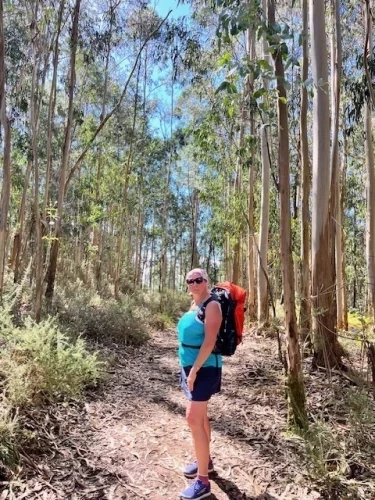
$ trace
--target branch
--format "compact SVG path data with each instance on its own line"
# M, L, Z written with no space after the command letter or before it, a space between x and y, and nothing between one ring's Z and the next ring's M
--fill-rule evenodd
M107 114L102 120L91 138L89 142L76 161L74 165L71 169L67 178L65 185L65 196L70 182L76 172L80 167L86 155L94 142L96 138L107 122L117 110L120 106L126 94L129 84L138 64L139 59L144 49L151 38L158 32L169 16L172 11L170 10L167 15L151 33L147 37L139 50L131 71L126 82L122 93L117 103Z

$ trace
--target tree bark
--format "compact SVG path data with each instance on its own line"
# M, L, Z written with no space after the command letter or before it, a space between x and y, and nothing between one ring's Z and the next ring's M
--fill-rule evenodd
M367 202L366 219L366 252L368 287L369 312L375 319L375 199L374 194L375 186L374 155L373 144L372 121L372 107L375 103L370 100L365 107L365 147L367 175L366 184L366 198ZM372 59L373 44L372 39L372 18L370 10L369 0L365 1L365 21L366 37L364 53L364 65L368 72L369 59ZM370 96L372 91L372 81L368 78L367 80Z
M268 323L269 317L269 295L267 275L268 271L267 259L268 251L269 215L270 191L270 157L269 152L268 129L267 118L264 112L262 112L261 147L262 175L261 210L260 221L259 250L258 277L258 321L264 323ZM263 59L269 62L269 53L266 35L262 36L262 45ZM268 93L269 85L268 80L264 78L263 86ZM267 0L262 0L263 10L265 14L267 11ZM266 93L262 102L267 103Z
M340 201L340 218L339 223L340 227L341 249L341 271L343 287L342 288L342 300L343 304L342 319L342 326L341 326L344 330L348 331L348 296L346 278L346 255L345 250L346 244L345 237L345 233L343 225L344 217L344 201L346 197L346 181L347 159L347 137L344 133L343 157L342 168L341 182Z
M54 238L51 245L49 266L47 274L47 280L46 297L50 302L53 296L56 274L60 241L62 234L62 224L63 208L65 193L65 180L70 158L73 115L74 89L76 80L76 73L75 69L76 63L76 57L78 38L78 25L81 0L76 0L73 15L73 20L70 44L70 50L69 93L67 125L66 123L61 166L59 180L57 208L56 221L56 226Z
M332 82L331 97L332 121L332 136L331 169L332 174L331 183L331 211L333 219L332 222L332 240L335 245L335 263L336 285L336 300L337 322L338 328L343 328L343 290L342 267L342 238L341 217L340 182L339 153L339 145L338 141L341 85L342 47L341 41L340 4L340 0L332 0L332 18L334 25L331 37L331 78Z
M331 233L330 220L330 208L329 204L331 179L330 168L330 128L327 57L324 2L310 0L310 17L312 58L312 71L315 87L313 105L313 187L312 198L313 202L312 211L312 295L314 310L313 320L314 338L314 364L328 367L341 366L341 351L337 338L334 304L335 284L332 269L332 257L333 245L330 240Z
M255 149L254 144L252 144L250 154L250 161L248 177L248 230L247 253L248 290L248 309L247 313L250 321L256 320L256 289L255 280L254 257L254 187L255 155ZM256 56L255 49L255 34L253 30L248 29L247 34L247 49L250 61L254 61ZM250 110L250 114L249 118L250 122L250 133L253 137L255 134L255 123L253 110ZM253 82L250 78L248 82L251 90L253 86Z
M331 98L332 120L331 172L331 201L330 205L331 221L331 240L334 247L332 250L332 267L335 271L336 291L333 308L336 312L337 320L342 314L342 292L341 257L340 253L341 249L340 233L338 225L340 206L340 197L339 184L340 180L338 135L339 133L339 121L341 82L341 68L342 60L341 37L340 12L340 0L332 0L332 17L334 24L331 37Z
M3 131L4 142L3 151L3 171L2 188L0 204L0 299L3 293L6 259L6 245L8 234L8 229L7 227L10 198L11 180L11 167L10 163L11 143L11 132L10 123L6 111L6 77L5 54L4 27L3 23L4 17L3 0L0 0L0 120Z
M281 51L277 50L273 54L275 66L275 74L277 79L278 101L278 150L280 209L280 239L285 318L287 352L288 368L288 383L289 423L302 429L307 428L307 417L305 405L305 396L299 340L295 307L295 297L292 254L290 199L290 192L289 141L289 130L284 69ZM268 12L269 30L273 31L275 24L275 0L268 0Z
M65 0L61 0L58 15L56 32L56 36L54 44L53 67L53 73L49 101L47 124L47 134L46 157L46 175L43 208L43 219L46 220L46 213L49 197L49 192L52 164L52 133L55 110L56 102L56 94L57 74L59 58L59 42L61 30L62 19L65 6Z
M199 203L199 199L197 189L194 187L191 196L191 209L192 213L191 234L191 269L195 268L199 266L198 246L197 237L198 225Z
M303 22L302 33L302 50L303 54L302 65L302 79L301 102L300 126L301 146L302 180L302 196L301 219L301 254L300 293L301 297L299 321L302 335L307 335L311 328L310 277L310 235L309 231L310 225L309 205L310 191L310 169L308 145L307 117L308 103L308 97L306 85L304 85L308 78L308 0L303 0L302 7L302 18Z
M39 46L40 40L38 32L38 12L39 4L37 0L35 4L35 10L33 16L31 34L33 49L33 68L31 86L30 113L31 147L32 160L34 171L34 206L35 228L34 257L33 255L35 270L35 303L34 307L35 317L37 323L41 321L42 298L42 283L43 265L42 242L42 232L40 211L39 204L39 169L38 146L38 105L37 101L38 81L38 76L40 65L40 61Z

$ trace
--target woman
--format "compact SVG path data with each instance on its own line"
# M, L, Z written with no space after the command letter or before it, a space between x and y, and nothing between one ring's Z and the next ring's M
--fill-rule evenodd
M179 358L181 369L181 385L188 399L186 411L186 419L192 434L196 456L197 460L184 469L185 477L196 478L194 482L179 495L184 499L195 500L210 496L211 492L208 474L214 470L210 454L210 439L211 433L207 410L208 402L212 395L220 391L221 381L222 360L220 355L213 352L217 336L221 325L222 317L220 305L210 293L207 273L202 269L193 269L186 275L186 282L193 301L190 310L182 316L178 324Z

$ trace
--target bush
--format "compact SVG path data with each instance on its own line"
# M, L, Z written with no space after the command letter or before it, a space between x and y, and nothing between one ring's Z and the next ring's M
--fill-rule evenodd
M80 338L73 341L59 330L56 320L50 318L38 324L28 317L23 321L21 326L14 324L12 311L15 303L5 302L5 307L0 309L0 395L2 402L0 409L0 467L7 468L17 462L19 448L21 444L21 438L25 438L25 432L19 424L18 409L37 405L45 401L50 402L67 398L79 397L87 386L93 386L103 374L104 364L98 358L96 353L92 354L86 349L85 342Z
M148 330L149 326L147 322L149 315L145 309L137 304L136 300L131 296L123 296L119 302L114 299L104 299L90 289L86 289L78 279L75 283L67 285L64 289L59 288L56 293L53 312L58 315L61 326L68 329L73 334L81 333L86 337L100 342L109 341L124 345L140 345L148 339Z
M168 291L162 296L158 293L140 290L134 290L131 295L122 295L118 301L113 298L104 298L90 289L85 287L79 279L74 282L66 283L64 288L57 288L54 302L53 313L58 315L60 323L64 328L68 328L71 333L81 332L85 337L101 342L108 341L124 345L140 345L149 339L149 329L162 329L174 327L180 316L189 309L191 298L185 293Z
M0 313L0 340L2 347L0 358L0 375L3 380L3 391L11 407L23 407L37 404L44 399L53 400L68 397L79 397L86 386L94 385L102 375L103 363L98 359L97 354L90 354L86 348L84 340L80 338L74 341L60 331L55 320L50 318L37 325L31 318L26 318L24 327L13 326L6 318L9 314L3 309Z
M20 438L20 431L19 422L17 414L12 415L9 407L3 401L0 407L0 467L12 467L18 460L18 449Z
M189 309L191 302L191 298L185 293L173 291L167 291L163 296L159 293L145 292L140 296L137 299L148 312L148 320L151 326L160 329L174 327L181 315Z

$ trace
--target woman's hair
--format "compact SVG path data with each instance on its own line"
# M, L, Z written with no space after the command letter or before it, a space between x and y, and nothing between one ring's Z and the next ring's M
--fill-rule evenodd
M186 277L187 277L193 274L199 274L208 284L209 280L207 273L204 269L199 268L195 268L188 272Z

